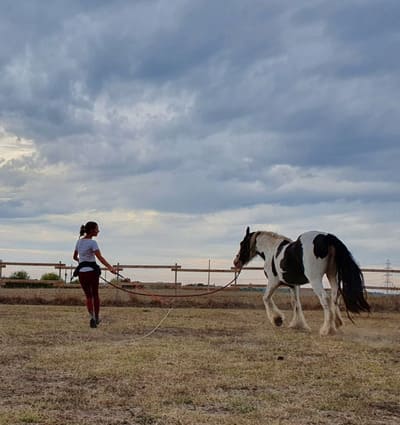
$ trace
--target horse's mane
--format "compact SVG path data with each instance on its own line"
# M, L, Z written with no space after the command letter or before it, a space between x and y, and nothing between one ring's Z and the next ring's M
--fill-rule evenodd
M290 240L288 241L292 240L286 236L279 234L275 232L269 231L258 231L257 234L262 235L266 235L276 240Z

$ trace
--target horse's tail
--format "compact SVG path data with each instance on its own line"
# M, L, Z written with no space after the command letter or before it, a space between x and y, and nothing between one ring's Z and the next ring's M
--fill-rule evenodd
M363 273L355 261L352 255L342 241L332 234L327 235L329 245L335 246L335 261L336 265L338 282L347 310L354 313L359 313L363 311L370 312L370 307L365 297L366 292L365 289Z

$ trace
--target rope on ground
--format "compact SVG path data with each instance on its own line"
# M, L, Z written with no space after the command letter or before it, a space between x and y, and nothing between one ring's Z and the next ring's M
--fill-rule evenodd
M169 315L170 313L173 309L173 307L170 307L167 312L157 325L151 330L144 335L136 338L131 341L130 343L134 343L146 338L153 334L161 325L166 319Z
M159 294L143 292L129 290L118 285L116 285L101 276L100 276L102 280L111 286L117 289L130 294L137 295L146 296L156 298L164 297L167 298L173 298L203 296L210 295L223 290L229 286L235 281L236 281L240 273L240 270L236 276L230 281L225 285L221 287L215 289L211 291L204 292L196 294L176 294L172 295L164 294ZM131 343L134 343L146 338L153 334L159 328L169 315L173 309L172 305L167 312L156 326L151 330L144 335L134 339ZM118 273L117 275L122 278L125 279L122 275Z

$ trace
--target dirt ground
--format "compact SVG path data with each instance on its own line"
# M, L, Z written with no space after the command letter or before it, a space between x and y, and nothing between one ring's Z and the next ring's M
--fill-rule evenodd
M341 333L333 337L320 337L317 332L322 322L322 312L306 310L305 315L312 329L311 334L284 328L272 328L262 310L256 309L137 308L109 307L103 309L103 321L97 329L90 329L84 308L75 306L44 306L0 305L0 424L87 425L157 424L161 425L218 424L235 425L262 424L275 425L330 424L396 425L400 423L400 313L378 313L357 318L354 325L347 320Z

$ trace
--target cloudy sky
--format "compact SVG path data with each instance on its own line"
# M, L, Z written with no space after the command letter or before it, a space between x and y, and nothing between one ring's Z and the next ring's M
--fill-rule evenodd
M98 241L103 254L113 263L206 265L209 258L214 266L230 266L247 224L254 230L273 230L294 238L306 230L326 230L342 238L362 266L400 265L400 118L400 3L396 0L302 0L228 0L146 0L126 1L32 0L28 2L0 0L0 257L5 261L70 261L79 226L89 220L98 221L101 231Z

